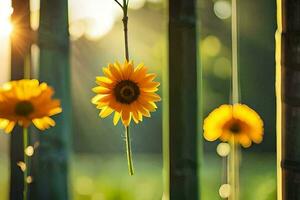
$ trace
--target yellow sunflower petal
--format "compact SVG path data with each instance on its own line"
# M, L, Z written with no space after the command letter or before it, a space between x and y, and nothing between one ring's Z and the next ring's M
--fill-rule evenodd
M112 90L108 88L102 86L99 86L95 87L91 90L94 92L100 94L108 94L112 92Z
M0 92L0 119L0 128L5 130L5 132L11 132L15 125L17 124L25 128L26 128L32 123L34 119L39 118L44 122L44 127L47 128L56 124L49 116L57 114L61 112L62 110L60 105L60 101L56 99L52 99L53 93L54 95L54 90L45 83L39 83L39 81L34 79L22 79L24 80L12 81L1 87Z
M16 123L14 121L10 121L4 129L5 133L10 133L13 129L14 128Z
M131 118L131 114L128 108L126 107L124 107L121 114L122 114L122 121L125 126L128 126L130 124Z
M110 87L113 82L112 80L106 77L102 76L97 76L96 79L96 83L103 86Z
M108 106L104 108L103 107L99 115L100 117L104 118L110 115L114 110L112 109Z
M121 116L122 115L118 112L116 110L114 115L113 122L115 126L116 126L119 121L119 120Z

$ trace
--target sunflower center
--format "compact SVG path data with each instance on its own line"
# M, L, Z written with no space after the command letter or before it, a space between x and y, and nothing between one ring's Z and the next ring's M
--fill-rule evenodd
M132 81L128 80L123 80L119 82L114 89L114 93L118 102L126 104L129 104L133 102L138 98L140 94L140 90L137 84Z
M239 133L240 132L242 128L238 122L235 122L230 125L229 130L233 133Z
M20 101L20 102L16 104L15 110L15 114L16 114L20 116L24 116L25 117L32 113L34 110L34 108L31 102L29 101L23 100L25 101Z

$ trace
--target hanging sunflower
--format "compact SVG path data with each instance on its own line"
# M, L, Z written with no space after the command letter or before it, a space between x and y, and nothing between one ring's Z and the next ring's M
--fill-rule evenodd
M55 121L49 117L51 116L60 113L62 110L60 106L60 101L52 98L54 90L45 83L40 84L38 80L23 79L18 81L12 81L5 84L0 89L0 128L5 130L4 131L9 134L17 123L22 127L27 128L32 122L38 129L43 130L47 129L50 127L55 125Z
M136 124L143 120L143 116L150 117L150 112L156 111L157 105L154 103L162 99L155 93L158 89L159 83L153 81L157 74L148 74L147 69L143 64L139 64L135 69L133 63L125 61L125 64L114 63L116 64L109 64L107 68L103 68L104 76L96 77L96 82L99 86L92 89L97 95L92 99L92 103L97 105L97 109L101 109L99 116L104 118L114 112L113 122L115 126L121 118L124 125L129 126L132 118Z
M260 143L263 138L263 122L259 115L252 109L245 105L241 104L236 104L234 105L223 105L216 109L212 111L209 115L204 121L204 127L203 125L205 139L209 141L213 141L219 138L220 140L225 141L233 141L241 144L244 148L251 146L252 142L256 143Z

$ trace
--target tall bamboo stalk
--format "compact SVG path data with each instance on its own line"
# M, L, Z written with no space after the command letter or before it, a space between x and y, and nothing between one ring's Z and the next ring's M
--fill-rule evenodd
M279 199L290 200L298 200L300 196L300 119L300 59L300 1L296 0L282 0L278 2L278 14L277 59L277 65L281 70L276 71L281 75L281 83L277 85L279 93L277 95L282 96L278 103L280 106L279 108L281 112L278 113L281 127L278 127L282 142L278 149L282 155L281 161L282 173L282 194L279 194Z
M32 34L30 26L30 15L29 0L12 0L13 13L12 16L12 22L14 26L14 30L11 37L11 79L16 80L23 79L25 74L26 58L29 58L30 52L30 48L32 41ZM10 200L19 200L23 198L23 173L17 165L18 162L23 161L23 144L22 127L16 126L13 131L10 138L10 177Z
M168 164L165 163L165 168L168 172L166 176L170 184L166 186L165 196L167 199L178 200L188 199L189 200L199 200L198 183L198 156L197 151L198 137L199 133L197 128L201 125L198 119L198 104L197 99L198 95L197 80L197 50L196 27L196 0L169 0L169 67L166 71L168 75L166 77L169 81L169 88L164 87L165 91L170 95L168 97L164 96L164 106L169 107L163 111L169 112L164 114L164 140L165 161L169 160Z
M40 49L40 64L39 77L41 81L45 81L55 89L55 97L60 99L62 104L63 113L55 118L56 126L40 134L39 139L40 144L35 157L36 159L33 164L33 184L31 200L65 200L69 199L68 188L68 169L69 149L71 141L71 111L70 88L70 74L69 51L68 15L68 0L41 0L40 17L40 26L38 36L38 42Z

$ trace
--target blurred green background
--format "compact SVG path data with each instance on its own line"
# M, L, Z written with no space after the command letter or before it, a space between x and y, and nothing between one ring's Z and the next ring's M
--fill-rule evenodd
M73 113L73 143L74 153L70 162L71 166L70 187L74 200L157 200L163 198L162 143L162 104L159 102L157 112L153 113L151 118L132 128L132 141L136 174L133 178L128 176L124 145L124 131L122 125L113 126L111 117L104 119L98 118L98 110L89 102L93 95L91 88L95 86L94 77L102 74L101 68L111 62L118 61L123 62L123 37L120 8L111 0L100 1L92 0L70 0L70 31L72 42L71 53L72 75ZM260 113L265 123L265 136L263 142L243 151L241 170L241 200L274 200L276 196L276 165L275 106L275 80L274 37L276 18L275 0L253 1L252 0L238 1L239 25L239 56L240 80L242 103L246 103ZM199 67L203 68L203 117L221 104L230 103L231 31L231 15L230 0L199 0L198 7ZM129 13L129 44L131 57L136 64L143 62L151 71L159 74L158 80L161 81L162 70L167 64L167 8L165 0L130 0L131 7ZM218 142L211 143L203 141L204 147L204 153L201 159L200 171L201 177L201 194L204 200L220 199L218 192L222 179L222 158L217 155L215 149ZM0 200L7 199L8 183L8 135L0 134ZM32 13L34 19L39 10L38 4L33 0ZM9 48L0 51L0 55L7 54ZM1 76L1 83L7 79L8 74ZM0 67L2 71L7 70L4 65ZM162 86L158 94L162 95Z

